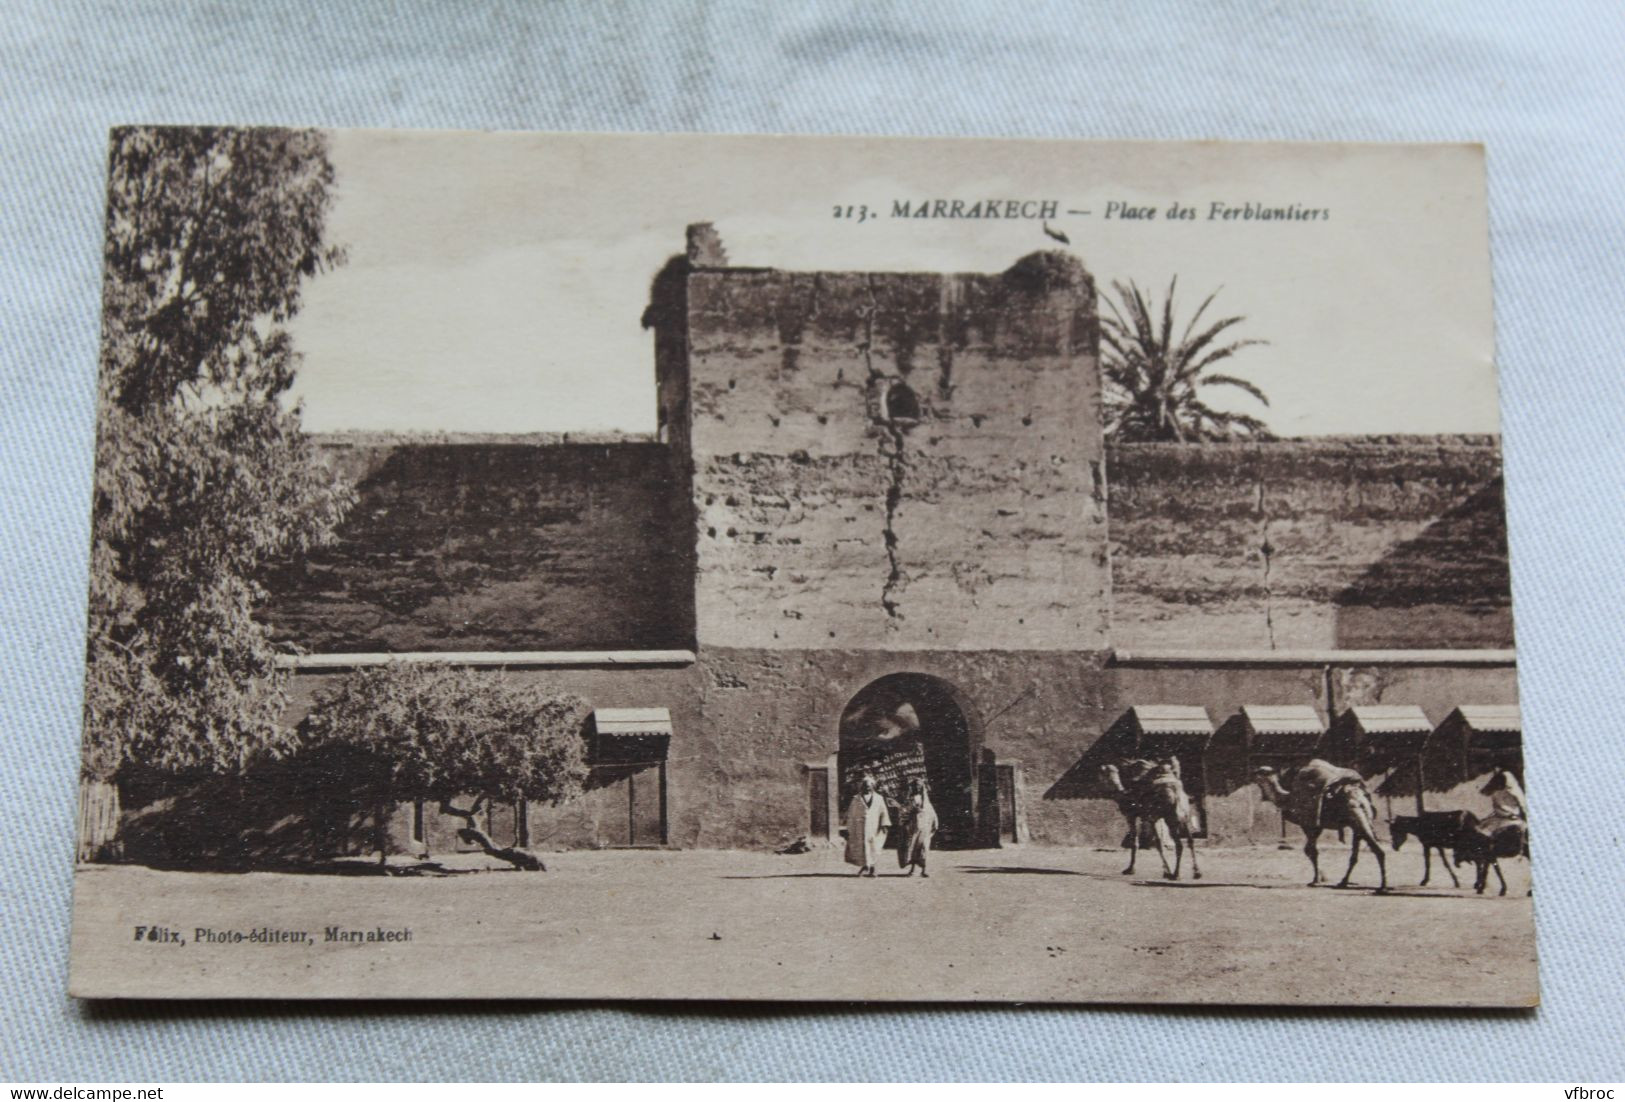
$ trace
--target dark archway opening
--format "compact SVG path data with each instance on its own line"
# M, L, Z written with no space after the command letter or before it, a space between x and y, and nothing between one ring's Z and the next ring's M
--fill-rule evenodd
M893 802L900 801L910 778L924 779L941 825L936 845L943 847L967 847L977 844L976 813L976 734L972 721L949 682L923 674L903 673L885 676L869 684L852 698L841 715L839 734L839 806L844 812L865 773L875 775L879 789Z

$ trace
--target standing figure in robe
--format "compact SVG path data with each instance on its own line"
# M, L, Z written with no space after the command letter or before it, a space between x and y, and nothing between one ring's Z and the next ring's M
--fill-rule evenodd
M1526 820L1528 816L1526 798L1520 784L1510 770L1504 767L1497 767L1481 792L1491 796L1492 819L1505 821Z
M1522 830L1522 855L1528 858L1528 812L1525 794L1513 773L1505 767L1496 767L1487 784L1481 790L1482 794L1490 795L1492 812L1491 817L1479 821L1475 829L1480 833L1492 838L1503 829L1514 826Z
M899 866L907 869L906 876L912 876L917 867L923 879L928 877L927 860L933 837L938 827L937 816L929 799L924 781L917 778L909 782L908 793L900 816L903 835L898 851Z
M875 778L867 774L861 778L860 792L851 799L846 816L847 834L845 856L847 863L859 866L857 875L875 877L878 855L882 851L891 821L885 798L877 789Z

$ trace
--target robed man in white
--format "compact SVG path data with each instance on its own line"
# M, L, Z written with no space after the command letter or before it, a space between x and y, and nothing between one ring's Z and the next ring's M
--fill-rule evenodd
M899 817L902 830L902 840L898 848L898 865L907 870L906 876L912 876L917 867L923 879L928 877L927 862L933 838L938 828L938 819L927 792L925 782L916 778L910 781L907 797Z
M845 857L847 863L859 866L858 875L867 874L874 878L878 857L884 846L887 831L892 823L884 796L877 790L874 777L866 774L862 779L859 793L852 798L846 814L847 835Z

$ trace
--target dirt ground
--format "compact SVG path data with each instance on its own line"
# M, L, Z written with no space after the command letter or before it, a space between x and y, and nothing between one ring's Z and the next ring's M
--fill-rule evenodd
M1215 849L1201 853L1202 881L1164 882L1153 853L1134 877L1122 876L1123 852L1030 846L932 855L933 877L905 879L888 866L877 879L858 879L833 850L786 856L747 852L602 851L548 854L545 874L490 869L481 858L451 858L467 875L393 877L169 872L126 866L83 866L76 878L71 987L77 995L144 997L479 997L1027 1001L1485 1005L1524 1006L1538 999L1528 863L1505 861L1510 894L1474 896L1469 868L1458 890L1435 861L1433 886L1420 889L1421 856L1411 852L1388 855L1392 893L1373 894L1377 869L1367 853L1356 870L1357 891L1306 887L1309 865L1302 853L1271 848ZM1336 843L1323 847L1322 867L1338 880L1348 858ZM308 940L268 944L252 935L267 929ZM136 939L137 926L162 928L179 940ZM328 927L360 933L362 940L327 940ZM199 940L198 927L213 929L218 941Z

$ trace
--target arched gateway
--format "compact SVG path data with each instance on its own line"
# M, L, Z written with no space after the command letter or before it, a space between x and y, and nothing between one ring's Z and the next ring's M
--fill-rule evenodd
M977 842L977 754L980 738L973 715L950 682L926 674L900 673L884 676L868 684L849 701L840 718L838 764L839 808L845 809L865 772L875 775L883 793L899 800L910 777L924 778L941 824L939 845L970 846Z

